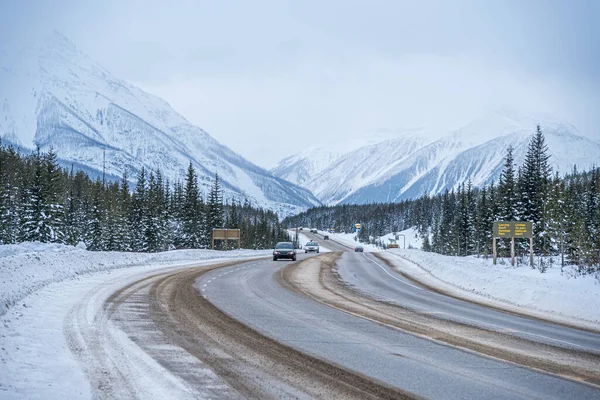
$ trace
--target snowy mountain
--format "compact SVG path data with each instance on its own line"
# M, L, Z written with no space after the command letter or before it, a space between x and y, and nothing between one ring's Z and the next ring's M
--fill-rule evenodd
M550 161L554 170L565 174L575 165L582 170L600 164L600 143L583 137L573 126L555 121L547 117L532 117L504 109L489 113L450 134L430 143L417 135L407 135L358 149L343 155L311 179L305 180L302 184L326 204L387 202L440 193L447 189L457 188L459 184L470 181L478 187L496 180L500 174L508 146L513 145L516 165L521 165L537 123L541 124L551 156ZM295 159L296 165L302 165L303 159Z
M115 77L79 50L64 36L55 31L51 36L27 45L8 46L0 51L0 132L3 142L15 145L26 151L39 146L42 150L53 147L63 165L81 168L94 175L103 170L103 151L106 156L106 174L110 177L120 177L125 168L133 179L142 166L154 170L158 168L171 181L183 178L190 160L197 169L201 186L208 187L216 171L222 179L225 198L249 199L253 204L272 209L286 215L320 203L309 191L286 181L255 165L219 143L203 130L192 124L171 108L167 102Z
M343 153L333 151L328 148L308 148L295 155L283 158L276 167L270 171L276 176L296 184L301 185L310 180L323 170L335 162Z

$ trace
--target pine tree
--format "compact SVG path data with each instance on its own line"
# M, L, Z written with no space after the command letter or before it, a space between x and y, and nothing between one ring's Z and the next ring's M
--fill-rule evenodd
M146 171L143 166L138 174L136 186L132 199L131 215L130 216L132 231L132 249L135 251L148 251L148 244L146 240L147 220L146 214L148 207L148 193Z
M46 205L43 196L43 171L42 158L39 150L32 156L31 161L32 176L30 177L23 194L23 207L20 238L20 241L33 241L48 242L48 234L44 224L44 212Z
M210 192L209 198L207 204L207 222L210 233L214 229L223 227L224 219L222 194L221 192L219 179L217 174L215 174L215 179Z
M202 212L200 198L198 188L198 184L196 172L191 162L190 162L186 178L184 197L184 203L182 219L182 238L183 246L187 248L199 248L201 244L202 234L201 230L205 227L201 226Z
M501 174L498 186L498 190L500 198L500 216L503 221L511 221L515 220L517 203L516 191L515 172L513 153L513 146L508 146L507 153L503 170Z
M129 184L127 170L124 170L121 181L117 197L116 208L116 232L118 243L118 250L123 251L132 251L132 229L130 216L131 210L131 196L129 188Z
M99 178L93 185L93 196L91 212L87 219L89 222L87 232L86 246L88 250L95 251L102 251L107 249L107 243L105 234L108 231L105 229L106 217L105 207L103 195L103 186L102 182Z
M530 141L523 168L523 184L521 194L523 200L522 217L523 220L532 222L535 240L535 247L540 250L541 254L548 254L550 249L550 242L546 231L547 227L547 216L544 208L545 200L547 196L548 186L551 174L551 168L548 161L549 160L548 149L540 126L538 124L536 133Z

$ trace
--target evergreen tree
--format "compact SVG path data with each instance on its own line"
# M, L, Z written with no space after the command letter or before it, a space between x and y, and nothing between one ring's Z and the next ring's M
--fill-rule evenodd
M146 236L147 226L148 195L146 172L145 168L143 166L138 174L136 186L132 199L132 205L130 218L132 230L132 250L137 251L148 251L148 245Z
M211 189L207 205L207 223L209 228L209 232L212 232L212 229L221 228L223 227L224 219L222 194L221 192L219 179L217 174L215 174L215 179Z
M129 184L127 170L124 170L121 181L117 197L116 208L116 231L118 247L117 249L121 251L132 251L132 229L130 215L131 211L131 195L129 189Z
M106 217L105 207L103 195L103 186L102 182L99 178L93 185L93 197L91 210L91 214L87 219L89 222L87 232L87 236L86 245L88 250L95 251L102 251L107 249L107 243L105 235L107 230L105 229Z
M63 223L64 209L64 198L60 195L63 193L61 171L57 159L57 154L51 149L43 156L42 187L42 194L44 210L43 211L43 222L44 226L41 231L46 233L41 241L64 243L65 236Z
M49 234L44 223L44 212L46 205L43 196L43 171L42 158L39 150L32 156L30 161L33 172L23 193L23 207L20 238L20 241L34 241L47 242Z
M507 153L503 170L501 174L498 186L498 190L500 198L500 218L505 221L514 221L517 213L517 197L516 193L515 170L513 154L513 146L508 146Z
M536 133L530 141L523 168L523 183L521 191L521 196L523 200L522 217L523 220L532 222L536 245L536 248L541 250L541 254L548 254L550 249L550 242L546 231L547 227L547 216L544 207L545 200L547 196L548 187L551 171L548 160L549 160L548 149L540 126L538 124Z
M182 242L184 247L189 248L199 248L202 240L202 229L204 229L201 223L202 222L203 212L198 189L198 184L196 172L190 161L186 178L185 184L184 203L182 219Z

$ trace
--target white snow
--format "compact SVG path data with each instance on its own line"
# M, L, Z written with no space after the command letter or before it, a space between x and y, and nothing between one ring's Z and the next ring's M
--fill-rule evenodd
M106 252L89 252L79 248L53 244L25 243L18 245L0 246L0 304L1 308L0 343L0 399L14 399L92 398L91 389L79 363L69 348L65 328L65 321L84 297L88 297L85 312L92 316L103 306L105 300L115 291L133 281L160 271L239 258L263 257L270 255L271 251L238 250L223 252L208 250L182 250L153 254ZM152 380L138 374L132 376L134 387L145 387L144 393L165 394L177 398L190 397L185 386L158 364L145 355L141 349L124 334L117 332L118 328L110 326L107 333L112 341L119 343L118 348L127 348L127 354L121 354L117 357L126 369L131 369L130 363L142 364L145 372L152 373Z
M413 248L420 249L422 245L422 240L415 228L411 228L397 232L389 233L385 235L374 238L379 239L384 243L388 245L391 243L389 239L395 240L396 235L400 236L397 242L401 249L404 245L407 248L411 247ZM355 239L358 234L351 232L349 233L337 233L329 234L331 240L335 241L350 247L362 246L365 252L377 252L382 250L374 245L362 243ZM404 235L404 240L402 235Z
M571 267L566 267L562 274L560 264L555 264L544 273L525 265L512 267L506 260L501 260L502 264L493 265L492 259L469 257L454 257L425 252L415 249L391 249L380 253L387 259L393 263L397 269L410 275L419 281L436 288L467 299L485 303L508 310L575 325L600 329L600 286L594 275L576 276Z

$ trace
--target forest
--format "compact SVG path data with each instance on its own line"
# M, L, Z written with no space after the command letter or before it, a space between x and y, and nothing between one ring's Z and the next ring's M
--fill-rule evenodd
M108 182L100 177L93 179L84 172L60 167L54 150L23 155L12 147L0 145L0 244L9 244L27 241L35 241L76 245L83 242L88 250L154 252L176 249L208 248L211 244L212 228L241 228L241 247L248 249L271 249L277 241L290 240L287 231L283 229L276 214L271 211L251 206L248 201L224 200L218 175L214 179L210 192L204 199L200 192L196 171L190 162L185 180L171 183L165 181L160 171L149 171L143 168L138 172L133 189L125 170L121 182ZM225 245L218 242L219 248Z
M480 188L476 188L469 182L461 182L455 190L447 190L441 194L392 203L325 206L312 208L296 216L286 218L282 223L287 227L303 226L327 229L332 227L339 231L351 231L355 223L361 223L362 227L357 240L386 246L377 237L393 232L398 232L415 226L423 239L423 250L448 255L489 257L492 252L492 225L494 221L529 221L533 223L534 237L534 249L538 263L543 264L545 256L558 256L562 262L577 266L582 274L600 271L600 168L596 167L588 171L579 171L575 168L569 173L562 176L550 168L548 150L542 130L539 125L529 144L523 165L515 165L512 147L507 149L504 165L498 180ZM510 239L498 239L499 256L508 256ZM529 250L528 240L521 239L516 241L517 253L523 257ZM519 262L527 262L525 258L519 258ZM541 271L546 267L538 265Z

